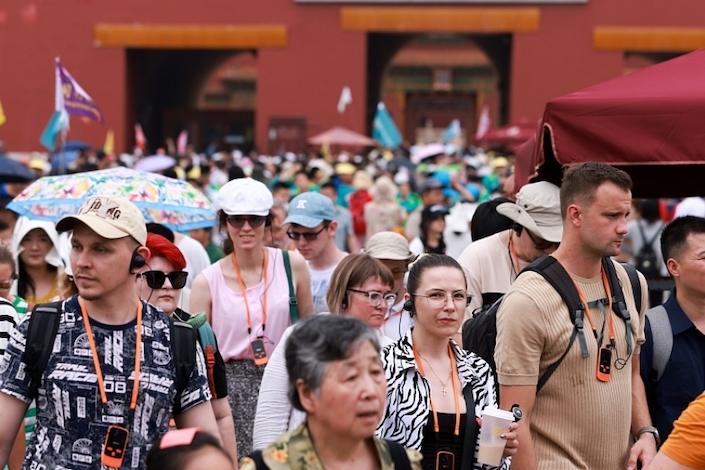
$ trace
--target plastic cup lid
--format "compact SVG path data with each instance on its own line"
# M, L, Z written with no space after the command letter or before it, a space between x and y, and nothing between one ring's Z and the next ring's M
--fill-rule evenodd
M483 417L487 415L487 416L491 416L502 419L510 421L514 421L514 414L509 411L493 408L485 408L482 413Z

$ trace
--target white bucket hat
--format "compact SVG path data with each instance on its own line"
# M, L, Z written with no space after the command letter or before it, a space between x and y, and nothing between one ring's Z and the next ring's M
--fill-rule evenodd
M497 212L509 218L518 224L547 241L555 243L560 243L562 237L563 223L560 208L559 188L551 183L543 181L524 185L517 194L516 203L504 203L497 206Z

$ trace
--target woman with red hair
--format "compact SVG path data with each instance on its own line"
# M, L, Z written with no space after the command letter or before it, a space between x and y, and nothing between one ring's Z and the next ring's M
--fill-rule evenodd
M177 246L162 236L154 233L148 233L146 246L151 251L151 257L148 264L136 275L136 287L139 297L162 309L167 314L187 323L193 316L178 307L188 274L185 270L186 264L185 258ZM237 452L233 418L227 398L227 383L223 359L216 347L213 357L215 364L213 370L209 370L209 382L213 396L211 403L215 414L224 447L230 454L233 459L237 459ZM210 362L204 357L205 364Z

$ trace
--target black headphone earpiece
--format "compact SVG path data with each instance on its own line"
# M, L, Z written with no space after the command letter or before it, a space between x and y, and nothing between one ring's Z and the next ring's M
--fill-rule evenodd
M343 310L347 309L348 305L348 299L347 294L345 294L341 302L341 306Z
M403 310L411 312L414 310L414 303L412 299L408 299L410 300L405 301L403 305Z
M139 247L134 250L130 263L129 270L130 274L135 274L134 270L144 267L147 263L144 257L138 253Z
M515 223L512 225L512 229L516 232L517 236L520 236L522 232L523 228L523 226L517 223Z

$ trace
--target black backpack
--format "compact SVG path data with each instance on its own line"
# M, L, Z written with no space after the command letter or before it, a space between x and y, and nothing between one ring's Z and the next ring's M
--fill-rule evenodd
M37 397L38 390L41 386L42 378L52 352L60 321L63 301L57 301L49 303L36 305L33 309L30 318L27 332L25 349L22 360L26 364L25 369L31 380L30 390L32 397ZM170 328L171 348L176 370L177 399L179 399L188 382L196 363L196 351L197 331L191 325L174 319L170 317Z
M537 382L537 394L563 360L578 336L583 357L589 357L583 326L583 317L585 310L571 277L556 259L549 255L543 255L523 269L521 273L531 271L541 274L558 292L567 306L574 329L566 349L559 359L550 365ZM497 331L496 326L497 311L503 299L503 295L492 304L479 309L464 324L462 330L463 347L481 357L489 364L496 380L496 365L494 358ZM631 321L614 265L609 257L603 257L602 264L605 270L613 297L612 301L613 311L627 323L628 339L628 350L630 355L633 347L631 340ZM637 311L641 310L641 286L636 270L630 264L623 264L632 285Z
M647 277L656 276L660 276L660 267L661 261L659 256L653 248L653 244L659 236L661 232L660 230L649 240L646 239L642 225L637 222L637 224L643 243L641 248L634 256L634 267Z

